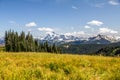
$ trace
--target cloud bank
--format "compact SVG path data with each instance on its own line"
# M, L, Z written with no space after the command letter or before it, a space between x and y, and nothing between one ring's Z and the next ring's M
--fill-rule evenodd
M103 22L97 20L93 20L89 22L86 24L93 26L99 26L103 25Z
M110 0L108 3L111 5L117 6L115 5L120 5L120 1L118 0Z
M39 31L51 32L55 31L54 30L54 29L46 27L41 27L43 28L38 28Z
M119 32L108 28L99 28L99 32L101 33L105 33L116 34Z
M29 22L31 23L28 23L24 26L29 27L34 27L38 25L34 22Z

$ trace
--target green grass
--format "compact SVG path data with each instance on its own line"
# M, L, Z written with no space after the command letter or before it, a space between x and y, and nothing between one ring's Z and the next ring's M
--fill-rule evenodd
M109 57L95 56L77 55L72 55L64 54L66 55L58 54L40 53L11 53L1 52L0 55L0 80L120 80L120 58L118 57Z
M6 51L4 50L6 49L2 46L0 46L0 52Z

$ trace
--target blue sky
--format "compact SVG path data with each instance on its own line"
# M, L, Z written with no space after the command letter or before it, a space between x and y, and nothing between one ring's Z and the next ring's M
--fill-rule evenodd
M0 36L1 38L4 34L5 30L7 30L11 29L19 32L24 31L27 33L28 31L32 31L31 32L35 37L42 36L45 34L53 31L60 34L77 35L83 35L81 36L90 35L100 34L119 35L120 33L120 0L0 0Z

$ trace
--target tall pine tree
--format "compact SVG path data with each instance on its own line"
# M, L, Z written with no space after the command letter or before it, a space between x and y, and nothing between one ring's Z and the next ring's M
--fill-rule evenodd
M32 35L31 36L30 32L26 35L25 36L25 32L22 31L19 36L18 33L10 30L8 31L6 31L5 34L5 48L7 52L49 52L58 53L60 50L59 49L55 44L51 45L47 42L47 41L43 43L39 42L39 40L34 39Z

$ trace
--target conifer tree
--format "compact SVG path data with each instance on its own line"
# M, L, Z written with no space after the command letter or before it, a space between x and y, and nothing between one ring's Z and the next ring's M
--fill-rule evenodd
M39 42L36 38L34 42L35 46L35 51L38 52L39 50Z
M9 32L5 31L5 50L8 51L8 33Z
M25 43L26 45L25 40L25 33L22 31L19 37L19 42L18 40L19 43L20 51L26 51L26 48Z
M60 50L59 49L55 44L55 43L52 45L50 45L47 41L43 43L39 42L39 40L35 40L31 34L30 35L30 31L27 35L24 34L26 33L22 31L19 36L18 33L19 32L15 32L10 30L8 31L6 31L5 34L5 48L7 52L49 52L58 53Z

